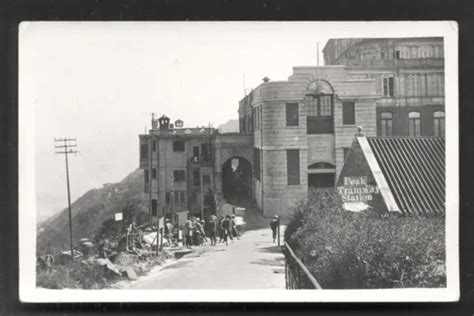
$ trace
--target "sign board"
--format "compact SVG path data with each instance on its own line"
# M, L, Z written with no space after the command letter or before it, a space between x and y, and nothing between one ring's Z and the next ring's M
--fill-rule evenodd
M164 217L160 217L158 221L158 225L160 229L163 228L164 228Z
M122 221L123 219L123 213L121 212L119 213L115 213L115 221Z
M344 204L344 209L354 212L358 212L363 211L371 207L368 203L369 203L374 199L374 195L380 192L379 188L375 185L368 184L368 176L363 176L359 177L344 177L344 181L343 185L336 188L341 197L342 201Z
M186 212L182 212L176 213L177 218L177 222L178 226L184 225L188 218L188 211L184 211Z

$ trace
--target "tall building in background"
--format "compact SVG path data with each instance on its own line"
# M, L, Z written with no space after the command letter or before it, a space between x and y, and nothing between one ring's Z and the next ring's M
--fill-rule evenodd
M330 39L323 49L325 65L344 65L347 70L349 79L360 80L375 80L376 86L376 93L381 97L377 101L377 136L444 136L445 132L444 52L443 37L425 37L423 38L382 38Z

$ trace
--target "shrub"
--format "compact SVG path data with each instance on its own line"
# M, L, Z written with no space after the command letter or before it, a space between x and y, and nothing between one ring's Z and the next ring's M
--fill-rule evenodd
M64 265L57 264L52 267L51 271L37 271L37 276L36 280L37 286L52 289L61 289L65 288L76 289L101 289L120 279L121 277L108 270L105 266L102 266L84 263L80 261L74 261Z
M342 209L338 195L333 191L313 192L307 202L296 207L285 232L285 238L297 255L314 275L323 288L383 288L406 287L446 287L445 264L445 225L444 218L436 217L409 217L391 216L383 219L376 211L367 211L360 213L353 213Z

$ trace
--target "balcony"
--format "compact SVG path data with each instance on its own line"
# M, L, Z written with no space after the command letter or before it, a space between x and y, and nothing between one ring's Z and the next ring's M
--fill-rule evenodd
M193 167L207 167L212 166L212 159L209 157L202 155L200 156L193 156L188 160L190 165Z

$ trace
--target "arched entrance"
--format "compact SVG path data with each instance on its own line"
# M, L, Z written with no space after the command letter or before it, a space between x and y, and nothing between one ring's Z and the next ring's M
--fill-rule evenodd
M325 162L318 162L308 166L308 186L314 188L323 188L334 187L335 181L335 165Z
M242 198L251 197L252 172L252 168L250 162L246 159L242 157L235 156L228 159L222 166L222 192L226 200L230 202L235 201Z

